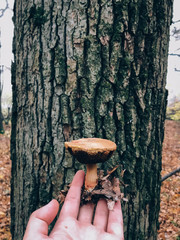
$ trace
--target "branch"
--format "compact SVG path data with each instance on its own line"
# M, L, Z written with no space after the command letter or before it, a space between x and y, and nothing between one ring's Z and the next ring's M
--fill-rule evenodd
M173 21L172 24L176 24L176 23L180 22L180 20L176 20L178 21Z
M180 167L176 169L169 173L163 177L161 179L161 183L168 178L177 173L180 172Z
M171 31L172 33L172 35L171 36L175 38L177 40L179 40L180 38L180 29L176 27L173 27L175 28Z
M11 71L11 67L4 66L6 70L7 70Z
M6 1L6 5L4 9L0 9L0 17L2 17L7 9L9 9L9 7L8 0L4 0Z
M180 54L176 54L170 53L172 54L167 54L171 56L176 56L180 57Z

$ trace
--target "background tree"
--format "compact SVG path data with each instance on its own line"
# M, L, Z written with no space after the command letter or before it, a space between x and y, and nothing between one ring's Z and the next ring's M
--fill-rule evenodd
M3 134L4 132L3 121L4 119L2 111L2 98L3 86L2 75L3 71L3 67L4 66L0 65L0 133ZM1 49L1 45L0 47Z
M3 83L2 76L4 69L4 65L2 65L0 64L0 133L4 133L3 121L4 119L2 111L2 99L3 87ZM9 7L8 0L3 0L5 1L1 1L0 10L0 18L4 16L4 14L7 9L11 9ZM1 64L1 46L2 48L1 43L1 28L0 31L0 62Z
M4 122L6 125L10 125L9 124L11 121L11 116L12 102L12 98L11 94L5 94L2 99L3 105L2 103L3 110Z
M179 41L180 39L180 30L179 26L180 20L176 20L178 21L173 21L173 29L171 31L171 36L176 40L174 41ZM175 56L180 57L180 54L178 53L180 49L180 48L177 48L176 51L172 52L169 53L170 56ZM174 68L175 71L180 72L180 67L178 68Z
M99 166L106 170L120 163L117 174L121 179L121 171L126 170L122 179L125 185L121 188L129 202L123 204L125 239L156 239L160 204L161 155L164 132L164 125L167 93L165 88L169 37L169 30L172 14L172 1L167 0L134 1L130 0L94 1L85 0L79 1L70 0L56 1L35 1L15 0L14 17L15 31L13 47L14 55L14 61L12 68L13 102L11 148L12 171L11 212L11 228L13 240L22 238L30 213L47 202L52 198L58 196L60 190L71 181L76 170L84 167L73 160L64 148L64 141L85 137L97 137L106 138L116 142L118 148L110 162Z

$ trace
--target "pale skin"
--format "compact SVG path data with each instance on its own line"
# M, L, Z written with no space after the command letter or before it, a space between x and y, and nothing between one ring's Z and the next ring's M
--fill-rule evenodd
M49 204L33 212L29 220L23 240L88 240L124 240L123 233L123 220L122 215L121 206L120 202L116 202L114 210L110 211L108 210L106 200L99 200L95 212L94 218L93 219L94 205L90 203L82 206L80 206L81 189L83 185L85 173L80 170L75 175L61 211L58 219L50 235L48 235L48 228L49 224L53 221L58 212L59 208L59 204L56 200L52 200Z

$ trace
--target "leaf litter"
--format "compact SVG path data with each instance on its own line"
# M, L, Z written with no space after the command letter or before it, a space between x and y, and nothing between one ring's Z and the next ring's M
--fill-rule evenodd
M10 184L11 170L10 151L10 127L6 127L6 131L4 135L0 134L0 239L3 240L11 240L10 227Z
M117 166L112 169L112 170L107 172L107 175L104 175L104 171L102 170L98 170L98 181L97 186L93 189L89 191L84 188L82 188L81 201L81 205L85 204L89 202L94 202L92 203L97 204L98 200L104 198L102 199L106 199L108 207L109 210L113 210L115 202L119 200L122 200L127 201L126 197L125 199L123 193L121 193L120 188L120 183L119 179L114 177L113 174L116 170L119 167ZM62 205L63 201L64 203L65 197L68 191L62 190L60 193L59 200Z
M180 240L180 174L176 172L176 174L163 181L161 187L161 201L159 218L160 228L158 232L158 240ZM170 120L166 120L165 125L165 136L163 145L162 160L162 170L161 175L164 176L169 173L176 169L180 166L180 122Z

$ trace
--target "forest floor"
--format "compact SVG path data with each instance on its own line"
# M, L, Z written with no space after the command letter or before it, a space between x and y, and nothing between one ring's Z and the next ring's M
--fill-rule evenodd
M168 180L163 181L161 191L161 207L159 219L160 224L160 228L158 232L158 240L180 240L180 175L176 174L167 179ZM11 240L10 229L10 179L11 173L10 150L10 127L6 127L6 131L4 135L0 135L0 240ZM180 166L180 122L166 120L165 133L165 137L163 147L162 172L162 177Z
M9 240L11 239L10 228L10 186L11 170L10 151L10 127L5 126L5 130L6 128L5 134L0 134L0 239L3 240Z
M158 237L159 240L180 240L180 173L174 175L162 182L161 191L161 199L160 214L159 218L160 226ZM162 171L161 175L164 176L179 167L180 167L180 122L170 120L166 120L165 127L165 136L163 145L162 162Z

